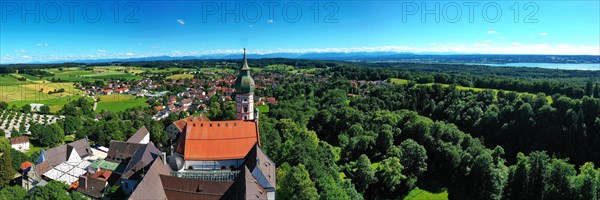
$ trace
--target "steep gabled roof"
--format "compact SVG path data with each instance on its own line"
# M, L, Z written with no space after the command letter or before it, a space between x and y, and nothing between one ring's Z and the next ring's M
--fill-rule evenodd
M101 198L103 195L105 187L106 189L107 182L104 180L96 178L90 177L86 177L87 179L87 183L86 187L83 187L83 184L79 183L77 189L77 191L93 197L96 198ZM79 181L82 181L81 177Z
M163 185L161 181L161 175L167 175L171 172L165 164L164 166L162 159L158 158L159 159L154 160L146 173L143 178L140 182L136 187L133 192L128 199L168 199L163 189Z
M276 167L274 162L270 160L270 158L264 153L260 147L256 144L248 153L245 159L244 165L250 170L252 175L265 190L274 191L276 186Z
M196 179L175 177L176 176L161 175L160 177L163 187L165 193L168 199L195 199L212 200L216 200L221 199L221 196L236 182L232 181L216 181Z
M92 152L90 147L86 139L82 139L70 143L49 149L45 151L45 155L51 166L56 166L63 162L67 160L69 155L70 155L71 151L67 151L70 149L74 149L76 152L81 158L89 156Z
M267 199L267 195L266 191L262 188L258 182L252 175L248 168L244 166L244 168L237 177L233 186L229 188L229 190L223 195L221 199L240 199L244 200L253 199L251 200L260 199Z
M137 150L129 162L123 173L122 178L129 179L140 170L144 168L154 161L161 153L161 151L156 148L153 144L154 143L150 142Z
M184 155L184 160L222 160L239 159L244 158L250 149L259 142L259 136L257 123L253 121L234 120L232 121L200 121L188 122L184 133L179 137L185 137L179 139L177 144L176 151Z
M107 154L106 160L112 162L119 162L130 159L138 149L142 147L147 144L131 143L121 141L117 141L113 140L114 141L111 141L109 146L109 150Z
M45 173L52 169L52 167L48 161L46 161L48 160L44 161L35 165L35 169L34 170L37 176L40 177Z
M144 124L134 135L133 135L125 142L132 143L141 143L144 138L148 135L150 134L150 133Z
M182 119L178 120L174 122L173 123L173 124L181 133L184 129L186 124L187 123L185 119Z

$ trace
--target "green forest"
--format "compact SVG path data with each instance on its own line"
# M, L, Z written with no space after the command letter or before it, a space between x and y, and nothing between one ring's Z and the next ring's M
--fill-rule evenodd
M307 78L266 91L281 99L266 115L261 115L261 141L268 155L278 164L278 196L287 199L402 199L412 190L422 187L435 192L447 188L449 199L600 199L600 170L595 167L600 159L600 99L592 97L600 95L599 83L591 78L567 73L563 78L540 78L523 72L520 77L506 76L483 76L470 73L427 72L385 68L351 67L336 67L322 72L332 76L326 84L314 84ZM407 78L409 84L353 87L348 79L369 80L384 80L392 77ZM487 89L479 91L458 89L459 85L501 89L497 92ZM365 94L351 97L347 94L359 91ZM436 83L450 83L449 88ZM566 78L581 81L565 81ZM434 83L425 85L415 83ZM532 93L527 95L518 92Z

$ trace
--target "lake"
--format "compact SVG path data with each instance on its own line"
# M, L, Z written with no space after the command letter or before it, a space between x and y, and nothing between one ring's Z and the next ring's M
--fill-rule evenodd
M600 70L600 63L584 64L575 64L553 63L514 63L498 64L476 63L470 63L470 65L484 65L493 66L514 67L535 67L551 69L556 69L577 70Z

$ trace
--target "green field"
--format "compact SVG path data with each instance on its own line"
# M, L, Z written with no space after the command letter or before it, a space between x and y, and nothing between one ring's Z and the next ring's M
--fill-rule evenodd
M262 106L257 106L257 107L259 111L259 113L268 113L269 111L269 106L267 105L260 105Z
M60 109L60 107L72 99L77 98L83 94L84 92L76 88L71 82L59 83L53 83L46 81L19 81L15 79L11 80L8 76L4 77L0 76L2 83L0 86L0 101L2 101L19 106L32 103L40 103L49 105L53 111ZM55 90L64 89L64 92L60 93L49 94L47 93Z
M253 68L253 71L257 72L264 71L286 71L295 73L294 67L290 65L278 64L272 64L274 65L269 65L265 67L261 68Z
M442 191L438 192L432 192L421 189L417 187L409 192L403 199L404 200L447 200L448 198L448 192L446 188L442 188Z
M20 85L24 84L31 83L30 81L20 81L13 77L11 73L11 75L5 74L1 74L0 77L0 86L5 86Z
M409 82L409 80L396 78L390 78L389 77L388 82L396 84L408 84Z
M139 72L142 70L136 70L132 67L108 66L101 67L93 67L93 70L86 70L79 68L65 68L61 71L56 68L48 69L44 70L54 74L54 76L48 77L43 77L44 80L59 79L62 81L67 81L71 82L80 81L84 81L89 82L97 80L125 79L132 80L140 80L142 77L129 73L125 73L125 71L130 69L135 72Z
M204 67L206 68L201 68L196 71L204 72L211 71L209 72L222 73L234 73L238 71L233 69L228 68L216 67Z
M65 104L82 97L76 96L72 97L65 97L53 99L41 100L21 100L8 102L9 108L13 105L20 107L27 104L36 103L47 105L50 107L50 112L55 112L59 111Z
M145 107L149 105L146 103L147 99L143 97L138 98L134 96L130 95L118 94L110 95L95 97L100 99L100 101L97 105L96 112L101 112L102 110L114 112L123 111L129 108L133 108L141 106Z
M20 107L27 104L38 103L44 104L49 106L51 112L55 112L61 109L64 105L73 100L80 98L84 92L76 88L71 82L57 83L42 80L32 81L38 78L27 74L14 74L8 75L4 74L0 76L0 101L8 102L9 106L13 105ZM51 94L47 93L51 91L58 90L63 88L66 92ZM13 75L17 77L24 77L28 79L28 81L19 81L13 77Z
M174 74L176 75L168 76L167 79L177 80L180 79L187 79L185 78L190 79L194 77L194 75L192 74Z

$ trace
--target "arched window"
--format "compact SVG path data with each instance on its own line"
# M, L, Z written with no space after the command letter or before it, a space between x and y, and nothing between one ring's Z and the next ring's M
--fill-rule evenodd
M248 112L248 107L246 106L244 106L244 110L243 108L244 112Z

